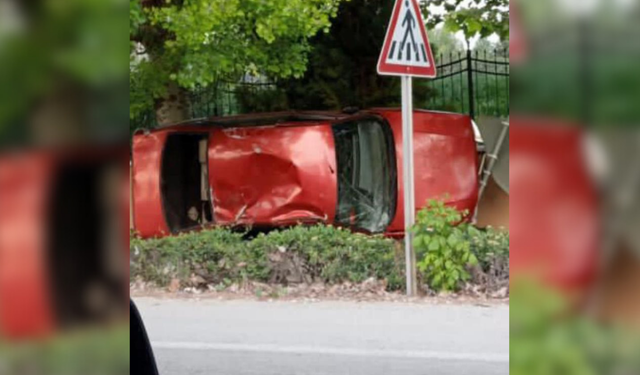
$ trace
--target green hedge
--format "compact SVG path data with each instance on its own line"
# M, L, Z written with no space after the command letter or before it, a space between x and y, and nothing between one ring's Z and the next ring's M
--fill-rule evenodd
M298 226L261 235L251 239L243 239L244 235L222 228L182 234L178 236L145 240L133 237L131 241L131 260L130 276L132 280L139 278L163 288L176 278L184 285L189 284L196 286L226 286L248 280L286 285L304 282L323 282L329 284L337 284L345 282L362 282L371 277L386 281L388 290L402 289L404 274L402 247L397 241L379 236L369 236L330 226Z
M0 374L37 374L60 375L113 375L128 374L130 367L130 345L129 324L124 325L87 331L78 331L64 334L35 342L13 342L3 341L0 336Z
M347 282L360 283L372 277L386 282L388 291L404 289L404 251L402 242L378 236L369 236L330 226L299 226L275 231L249 238L244 234L221 228L188 233L165 238L145 240L132 236L130 278L152 283L159 287L167 287L175 280L180 281L181 287L212 287L223 289L231 285L250 281L281 285L322 282L329 285ZM495 291L508 284L509 276L509 233L505 231L478 230L467 225L457 227L434 219L441 226L420 221L425 229L417 234L416 243L419 264L424 264L427 253L434 257L434 249L425 248L425 238L437 237L440 244L452 244L465 249L465 257L477 258L479 263L472 272L471 283L484 285L487 291ZM441 266L437 271L446 274L453 269L450 264L455 265L455 272L467 274L467 260L456 259L445 245L432 263ZM422 267L421 279L430 284L430 288L440 290L441 285L433 285L431 276L435 275L434 267ZM453 241L443 228L449 230L459 230L461 234ZM463 285L461 278L456 278L449 289L457 290Z

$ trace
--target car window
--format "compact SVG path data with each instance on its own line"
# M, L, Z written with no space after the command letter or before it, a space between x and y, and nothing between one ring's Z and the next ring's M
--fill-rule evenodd
M172 232L193 228L212 222L212 208L210 199L207 165L207 144L208 134L188 134L176 133L169 136L163 152L162 165L162 197L167 223Z
M337 223L372 232L382 232L390 222L395 208L396 191L395 186L395 168L392 144L390 140L391 135L385 124L375 119L365 119L360 121L338 124L333 126L336 148L338 183L338 204L336 214Z

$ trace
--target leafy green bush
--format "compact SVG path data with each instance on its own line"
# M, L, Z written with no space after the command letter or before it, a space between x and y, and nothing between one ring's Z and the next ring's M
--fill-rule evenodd
M361 283L371 277L386 282L388 290L401 290L404 286L404 256L401 243L381 236L369 236L330 226L299 226L258 235L251 239L225 228L218 228L163 238L145 240L131 236L131 257L130 278L152 283L160 287L167 287L177 280L184 286L224 288L232 284L250 281L283 285L320 282L328 284L339 284L345 282ZM483 280L494 273L499 274L500 283L490 283L500 286L508 279L508 234L475 230L467 223L460 224L462 214L433 200L418 216L418 223L414 229L416 236L415 244L419 257L418 267L431 288L438 290L456 290L463 281L469 280L468 266L476 264L478 258L483 269ZM500 253L500 258L491 258Z
M129 324L126 325L69 333L34 342L3 342L0 336L0 374L39 374L62 375L111 375L128 374L130 367L130 345Z
M130 275L131 281L139 277L146 281L153 282L160 286L167 286L173 279L186 280L194 276L200 276L210 283L219 283L227 279L238 279L244 272L241 268L242 256L245 252L242 234L225 229L215 229L206 231L186 233L176 236L145 240L131 236L130 247L131 256Z
M491 292L496 292L509 287L509 232L505 230L496 230L490 227L483 229L478 229L471 227L469 231L469 239L471 247L471 251L475 254L479 261L478 265L472 268L472 274L471 283L483 286L486 291Z
M576 375L617 374L638 374L640 370L640 341L635 330L613 324L603 325L586 316L576 315L575 308L566 297L532 280L517 280L514 284L510 306L510 374L519 375L540 375L553 374Z
M442 200L430 200L425 208L418 213L416 224L413 229L415 236L414 246L419 260L417 264L419 271L422 272L431 288L440 291L454 291L458 289L461 283L470 279L467 267L478 263L476 256L471 252L469 238L470 226L467 222L462 222L464 214L451 207L446 206Z
M488 271L496 258L508 259L509 255L509 232L505 230L497 230L491 227L481 229L471 228L469 235L471 250L477 257L480 265L484 271Z
M131 241L131 260L130 276L132 280L139 278L162 287L177 279L183 284L229 285L247 280L280 284L321 282L335 284L349 281L358 283L372 277L386 281L389 290L400 289L403 284L403 267L397 242L380 236L368 236L329 226L298 226L261 235L251 239L244 239L242 234L223 228L194 232L166 238L144 240L133 237Z
M296 278L292 273L300 272L307 282L320 281L331 284L347 281L358 283L362 282L371 277L387 281L389 289L399 289L402 285L403 275L401 262L402 256L396 252L398 245L394 240L378 236L369 236L330 226L298 226L285 230L271 232L265 235L260 235L248 244L251 254L270 254L271 265L277 263L281 266L285 265L284 272ZM270 276L277 280L279 271L272 267Z

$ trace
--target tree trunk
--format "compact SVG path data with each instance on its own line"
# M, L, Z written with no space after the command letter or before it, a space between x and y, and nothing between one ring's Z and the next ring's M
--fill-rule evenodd
M185 121L188 117L186 92L177 83L172 81L168 84L166 97L156 100L156 119L159 127L166 126Z
M32 143L41 146L62 146L70 144L76 144L87 141L89 127L86 123L86 116L87 96L82 87L64 80L60 80L53 84L53 88L38 101L32 110L28 123Z

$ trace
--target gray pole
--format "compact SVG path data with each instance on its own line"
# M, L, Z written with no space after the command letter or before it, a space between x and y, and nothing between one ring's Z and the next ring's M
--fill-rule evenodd
M403 130L403 177L404 195L405 235L406 284L407 296L414 296L417 294L416 259L413 247L413 235L411 231L415 221L415 207L414 158L413 135L413 114L412 91L412 78L409 76L402 76L402 108Z

